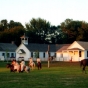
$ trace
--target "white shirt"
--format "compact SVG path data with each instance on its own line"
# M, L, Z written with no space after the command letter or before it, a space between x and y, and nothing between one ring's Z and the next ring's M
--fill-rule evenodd
M40 58L37 58L37 63L42 61L40 59Z

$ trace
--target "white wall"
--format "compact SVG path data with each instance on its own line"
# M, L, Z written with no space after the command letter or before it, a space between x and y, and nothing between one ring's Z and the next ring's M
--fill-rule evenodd
M6 51L2 51L1 53L0 51L0 58L6 60L11 60L11 54L13 53L14 58L16 55L16 53L15 52L7 52L8 53L9 53L9 57L7 59L6 53ZM5 54L6 55L2 56L3 52Z
M18 58L23 56L25 61L28 61L31 56L30 52L22 43L16 51L16 60L18 60ZM21 54L17 53L20 49L23 49L26 53L25 54Z

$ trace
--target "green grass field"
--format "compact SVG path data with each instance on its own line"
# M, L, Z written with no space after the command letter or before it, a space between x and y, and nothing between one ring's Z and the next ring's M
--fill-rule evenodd
M74 63L72 62L73 63L67 62L54 62L50 64L50 68L47 67L47 62L42 63L42 69L40 70L37 69L37 67L32 71L29 72L31 73L25 73L27 72L21 73L11 73L7 67L6 69L6 62L0 62L0 88L88 88L88 72L87 70L87 74L82 73L82 69L80 67L79 62ZM85 69L88 70L88 67Z

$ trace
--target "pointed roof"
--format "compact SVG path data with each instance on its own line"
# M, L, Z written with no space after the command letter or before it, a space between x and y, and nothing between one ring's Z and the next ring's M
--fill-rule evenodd
M72 44L66 44L60 48L57 52L62 52L62 50L67 50L67 48Z
M19 38L28 38L28 37L24 35Z
M75 42L76 42L82 47L86 50L88 50L88 42L80 41L74 41L72 44L66 44L57 51L58 52L60 52L64 50L82 50L82 49L75 47L77 48L73 48L69 49L68 47L70 47L70 45L71 45Z
M25 34L24 32L24 35L19 38L28 38Z

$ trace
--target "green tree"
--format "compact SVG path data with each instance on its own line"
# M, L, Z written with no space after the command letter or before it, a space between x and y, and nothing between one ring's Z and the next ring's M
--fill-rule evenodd
M8 21L6 20L1 20L0 25L0 42L7 43L11 43L13 40L17 46L21 43L20 39L21 41L20 37L25 33L25 29L21 23L19 22L14 22L12 19L8 24Z
M33 19L29 22L31 23L27 23L25 24L26 26L27 34L29 37L29 42L43 43L44 43L48 42L44 39L48 36L45 35L48 35L50 30L50 23L43 19L39 18L35 19L36 18L31 18Z
M5 31L3 30L8 29L8 22L5 18L4 20L1 20L0 23L0 31Z
M37 49L34 54L34 56L36 59L39 58L39 51Z
M81 21L75 21L68 19L66 19L65 22L62 22L61 27L62 31L64 35L64 42L66 39L66 43L72 43L74 41L80 41L80 40L84 41L88 41L87 37L88 39L88 31L87 33L88 29L88 23Z

